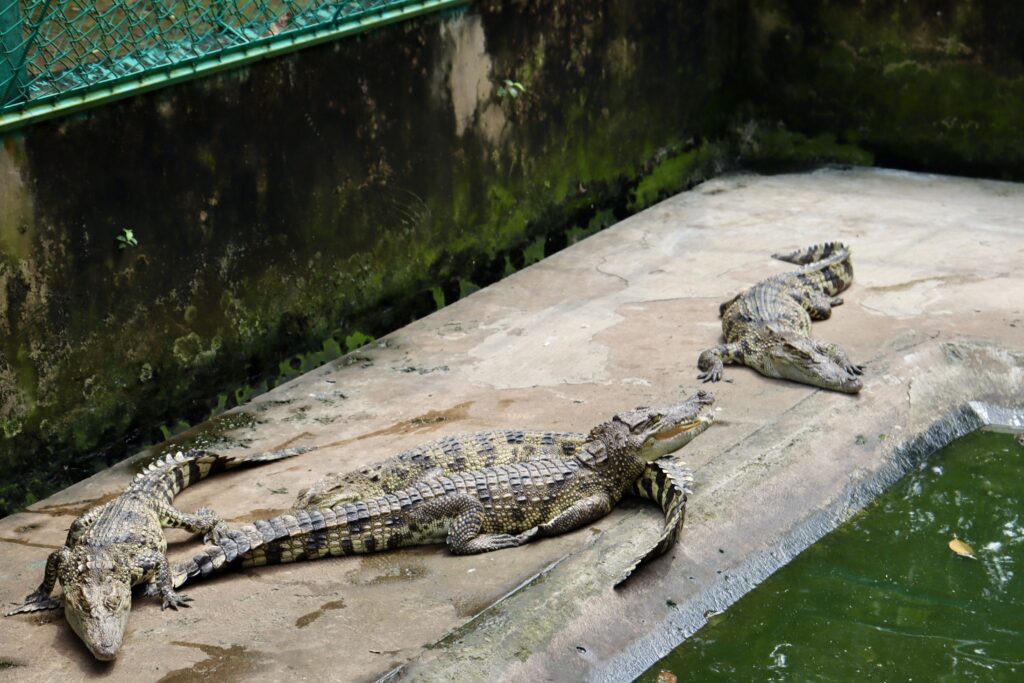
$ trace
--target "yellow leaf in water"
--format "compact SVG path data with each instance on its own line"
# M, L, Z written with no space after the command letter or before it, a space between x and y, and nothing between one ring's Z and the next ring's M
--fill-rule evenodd
M948 545L951 550L959 556L973 559L977 559L971 546L965 542L957 538L955 534Z
M677 678L675 674L669 671L665 670L661 670L658 674L657 679L656 678L657 683L677 683Z

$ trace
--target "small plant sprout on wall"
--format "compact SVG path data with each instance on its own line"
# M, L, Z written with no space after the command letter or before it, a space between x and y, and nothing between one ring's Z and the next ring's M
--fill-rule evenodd
M498 88L496 93L499 98L508 98L515 99L526 92L525 86L520 82L509 79L504 79Z
M137 239L135 238L133 229L127 228L123 228L121 233L116 238L120 250L130 247L134 247L138 245Z

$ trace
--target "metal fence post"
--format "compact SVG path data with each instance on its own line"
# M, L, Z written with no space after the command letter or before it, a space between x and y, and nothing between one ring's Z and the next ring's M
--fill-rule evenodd
M0 0L0 108L19 102L24 98L23 88L28 80L23 59L24 33L19 7L19 0Z

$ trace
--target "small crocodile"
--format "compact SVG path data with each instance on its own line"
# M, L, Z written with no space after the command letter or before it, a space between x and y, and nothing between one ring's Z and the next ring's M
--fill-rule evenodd
M203 507L192 514L182 512L170 505L174 496L183 489L217 471L278 460L306 452L309 448L295 448L238 458L198 450L170 455L152 463L134 479L123 494L111 501L91 509L72 523L64 546L48 557L41 586L7 615L64 607L67 621L97 659L114 660L122 642L131 607L132 587L145 583L147 596L162 596L162 608L186 606L190 598L174 591L162 527L175 527L206 535L207 540L222 538L229 529L211 509ZM58 579L63 591L62 599L53 599L50 595Z
M714 417L705 410L715 399L702 391L681 404L665 409L641 408L619 414L591 430L581 448L566 458L545 458L429 477L388 495L328 507L303 509L237 528L174 570L176 583L200 576L204 577L230 566L250 567L387 550L407 546L446 542L453 554L471 554L519 546L528 541L574 530L607 514L644 474L651 462L682 447L709 426ZM688 474L669 464L663 472L662 487L671 477L679 487ZM668 545L675 537L662 539ZM684 501L678 501L681 515Z
M294 508L326 508L392 494L430 478L491 467L526 462L530 460L572 458L587 441L587 434L530 430L497 430L450 435L402 452L392 457L351 472L330 474L298 494ZM683 526L690 474L686 469L666 457L647 464L642 476L632 485L629 493L634 496L655 501L666 515L662 533L618 580L615 585L619 585L629 577L636 566L666 552L675 542Z
M832 308L844 302L837 295L851 285L853 274L849 249L841 243L826 243L786 254L775 254L773 258L803 266L799 270L770 277L720 305L720 313L726 343L704 351L698 360L699 380L716 382L721 379L724 363L743 364L769 377L782 378L844 393L858 393L862 387L863 366L852 363L844 351L834 344L810 339L811 321L829 319Z

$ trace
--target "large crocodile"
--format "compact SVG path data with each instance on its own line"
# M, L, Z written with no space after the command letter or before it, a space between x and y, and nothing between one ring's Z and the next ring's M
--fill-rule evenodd
M640 408L619 414L591 430L581 448L568 457L544 458L425 478L408 487L386 495L330 507L302 509L267 520L241 526L174 570L181 582L187 577L208 576L227 566L249 567L373 552L407 546L445 542L454 554L471 554L518 546L528 541L573 530L604 516L644 475L649 463L687 444L713 421L706 409L715 399L702 391L681 404L665 409ZM669 465L663 472L681 483L686 474Z
M49 555L42 584L8 615L62 607L68 622L97 659L114 660L121 645L131 609L132 587L145 583L147 596L162 596L162 608L186 606L190 598L174 590L171 569L166 556L167 545L161 527L176 527L203 534L210 540L224 537L227 527L210 508L201 508L192 514L181 512L170 504L174 496L183 489L217 471L287 458L310 449L296 448L239 458L202 451L179 452L156 461L134 479L125 492L113 500L91 509L72 523L64 547ZM62 600L49 597L59 579L63 592Z
M433 477L534 460L573 457L587 441L587 434L530 430L497 430L450 435L402 452L392 457L350 472L330 474L299 493L294 508L325 508L391 494ZM665 514L665 524L660 535L619 578L615 585L619 585L629 577L635 567L667 551L675 542L683 526L690 473L670 459L665 458L647 463L642 475L631 487L629 494L656 502Z
M721 378L724 363L743 364L769 377L782 378L846 393L856 393L861 391L863 367L851 362L844 351L834 344L810 338L811 321L829 319L832 307L843 303L838 294L850 286L853 275L849 249L841 243L826 243L787 254L775 254L774 258L803 266L799 270L770 277L720 305L720 313L726 343L704 351L698 360L699 380L718 382Z

